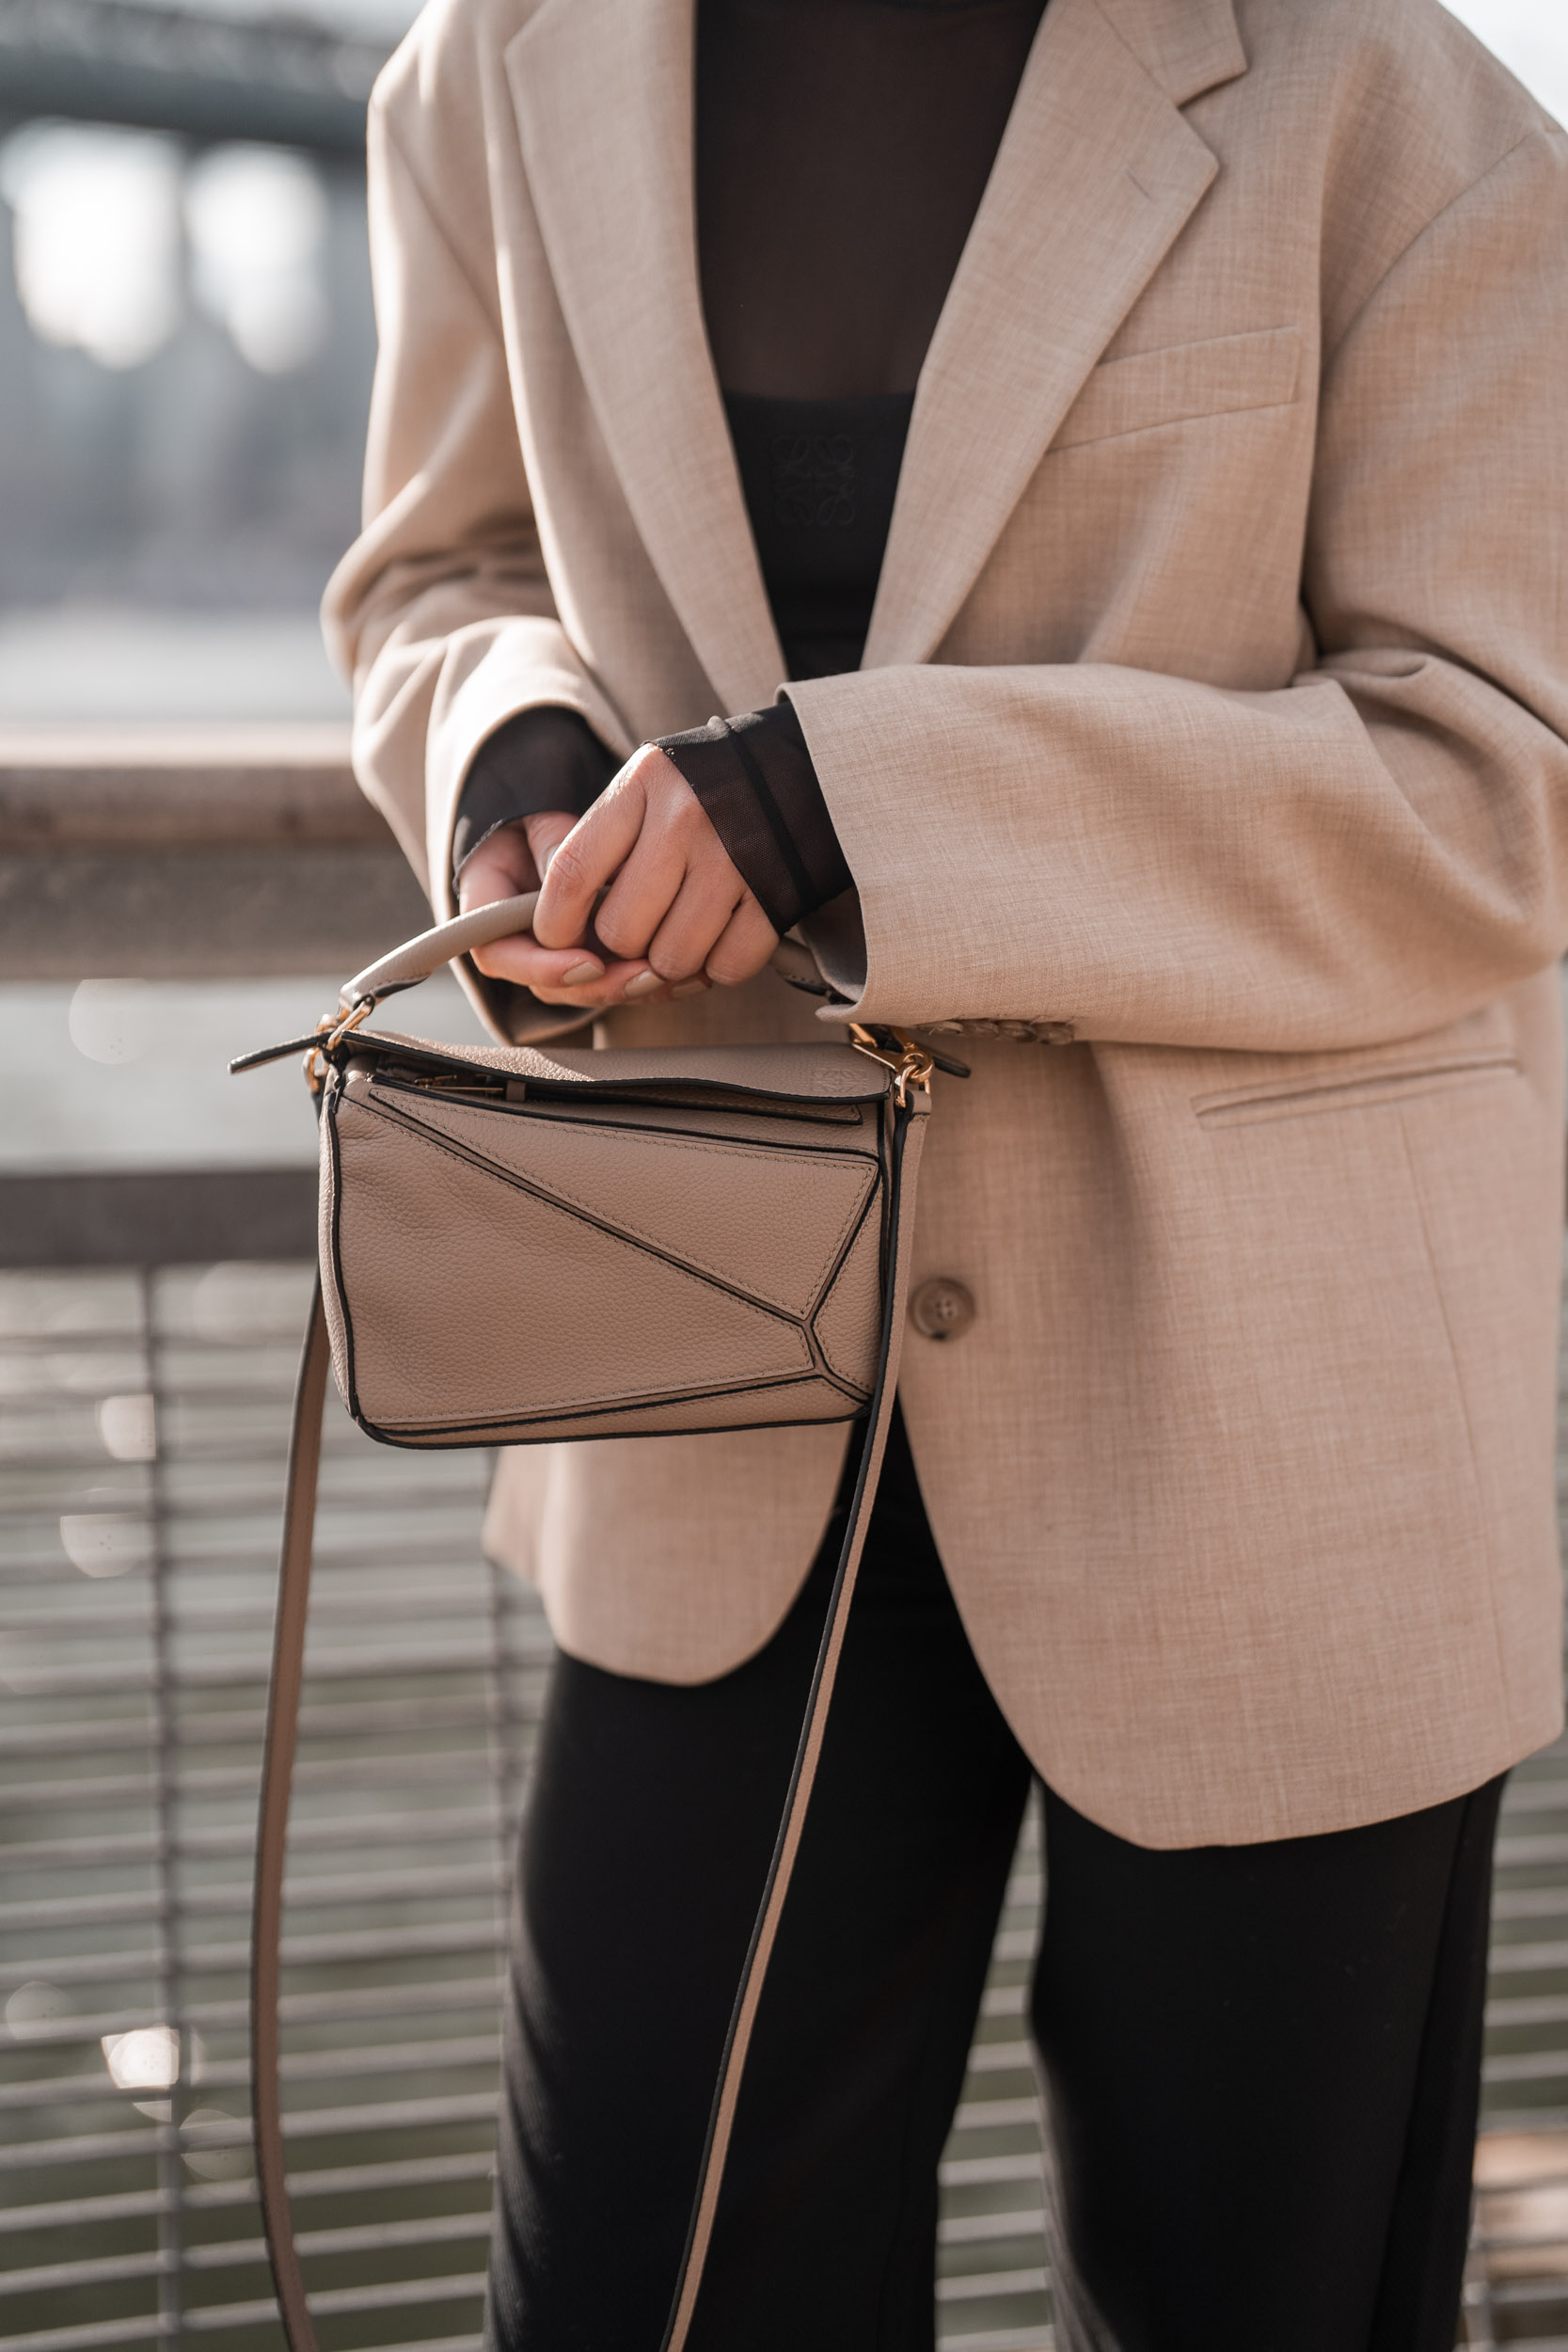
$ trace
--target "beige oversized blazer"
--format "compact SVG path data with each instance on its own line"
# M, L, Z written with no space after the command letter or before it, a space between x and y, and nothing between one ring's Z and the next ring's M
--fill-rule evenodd
M1432 0L1052 0L922 374L863 670L791 690L859 890L810 928L824 969L866 1019L963 1028L971 1081L938 1081L913 1272L967 1284L976 1320L943 1344L911 1334L901 1393L931 1521L974 1649L1016 1733L1050 1784L1099 1822L1150 1847L1322 1832L1442 1801L1514 1762L1559 1728L1559 1618L1552 1466L1562 1126L1554 962L1568 942L1568 153L1562 133ZM508 715L545 702L578 709L613 748L770 701L784 675L701 322L691 188L692 0L434 0L384 75L372 112L372 222L381 339L363 533L329 589L328 626L356 681L356 765L445 913L453 803L475 748ZM846 1434L809 1428L522 1451L502 1465L490 1539L539 1586L566 1649L610 1669L688 1682L731 1669L780 1623L824 1529ZM742 991L615 1017L616 1041L811 1033L811 1006L768 975ZM537 1035L543 1009L514 993L502 1024Z

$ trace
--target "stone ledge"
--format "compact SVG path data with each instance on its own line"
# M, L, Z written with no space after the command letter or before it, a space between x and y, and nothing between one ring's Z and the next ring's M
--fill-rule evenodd
M393 836L352 779L347 725L312 723L213 727L0 728L0 850L223 846L388 846Z
M0 979L348 973L429 924L429 910L391 831L353 782L345 724L0 729Z

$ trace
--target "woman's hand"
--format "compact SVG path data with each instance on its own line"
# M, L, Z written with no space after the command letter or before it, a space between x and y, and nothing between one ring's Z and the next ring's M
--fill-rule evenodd
M464 913L538 889L554 853L578 821L568 811L547 811L534 814L493 831L465 863L458 878L459 912ZM577 1001L563 991L590 979L597 986L604 982L608 959L577 947L546 956L527 934L512 934L472 952L472 960L479 971L493 978L519 981L554 1001Z
M459 882L462 912L543 885L532 936L516 934L475 952L474 962L486 976L520 983L545 1002L591 1008L694 994L713 984L736 985L764 968L777 945L777 934L734 865L702 806L673 763L650 745L635 754L579 822L562 812L542 813L499 830L467 860ZM610 892L594 913L595 895L607 883Z

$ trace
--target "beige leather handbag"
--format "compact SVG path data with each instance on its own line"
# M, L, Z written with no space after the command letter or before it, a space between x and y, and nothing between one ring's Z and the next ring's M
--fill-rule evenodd
M348 1411L372 1438L402 1446L483 1446L824 1422L860 1423L850 1506L783 1817L729 2026L663 2352L684 2345L701 2281L750 2036L809 1800L896 1383L915 1188L934 1057L899 1032L852 1028L853 1043L660 1051L456 1047L360 1026L376 1004L466 952L530 926L532 894L439 925L355 977L316 1035L236 1060L237 1072L302 1049L320 1110L320 1270L296 1391L259 1825L252 1946L252 2108L262 2217L282 2319L292 2352L316 2352L287 2198L278 2085L277 2009L283 1869L311 1562L317 1472L328 1358Z

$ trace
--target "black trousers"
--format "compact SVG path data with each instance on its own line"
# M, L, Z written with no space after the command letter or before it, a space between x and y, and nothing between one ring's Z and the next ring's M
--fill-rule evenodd
M1049 2106L1059 2346L1096 2352L1451 2352L1456 2327L1476 2118L1496 1783L1465 1798L1363 1829L1260 1846L1150 1852L1110 1835L1045 1790L1048 1902L1030 2011ZM758 2018L709 2262L689 2343L699 2352L931 2352L938 2160L958 2093L1031 1772L976 1668L928 1534L902 1426L894 1427L812 1807ZM497 2352L657 2352L671 2300L726 2024L784 1793L837 1540L835 1530L783 1629L760 1654L721 1681L685 1690L616 1677L562 1658L554 1670L523 1829L513 1947L487 2338Z

